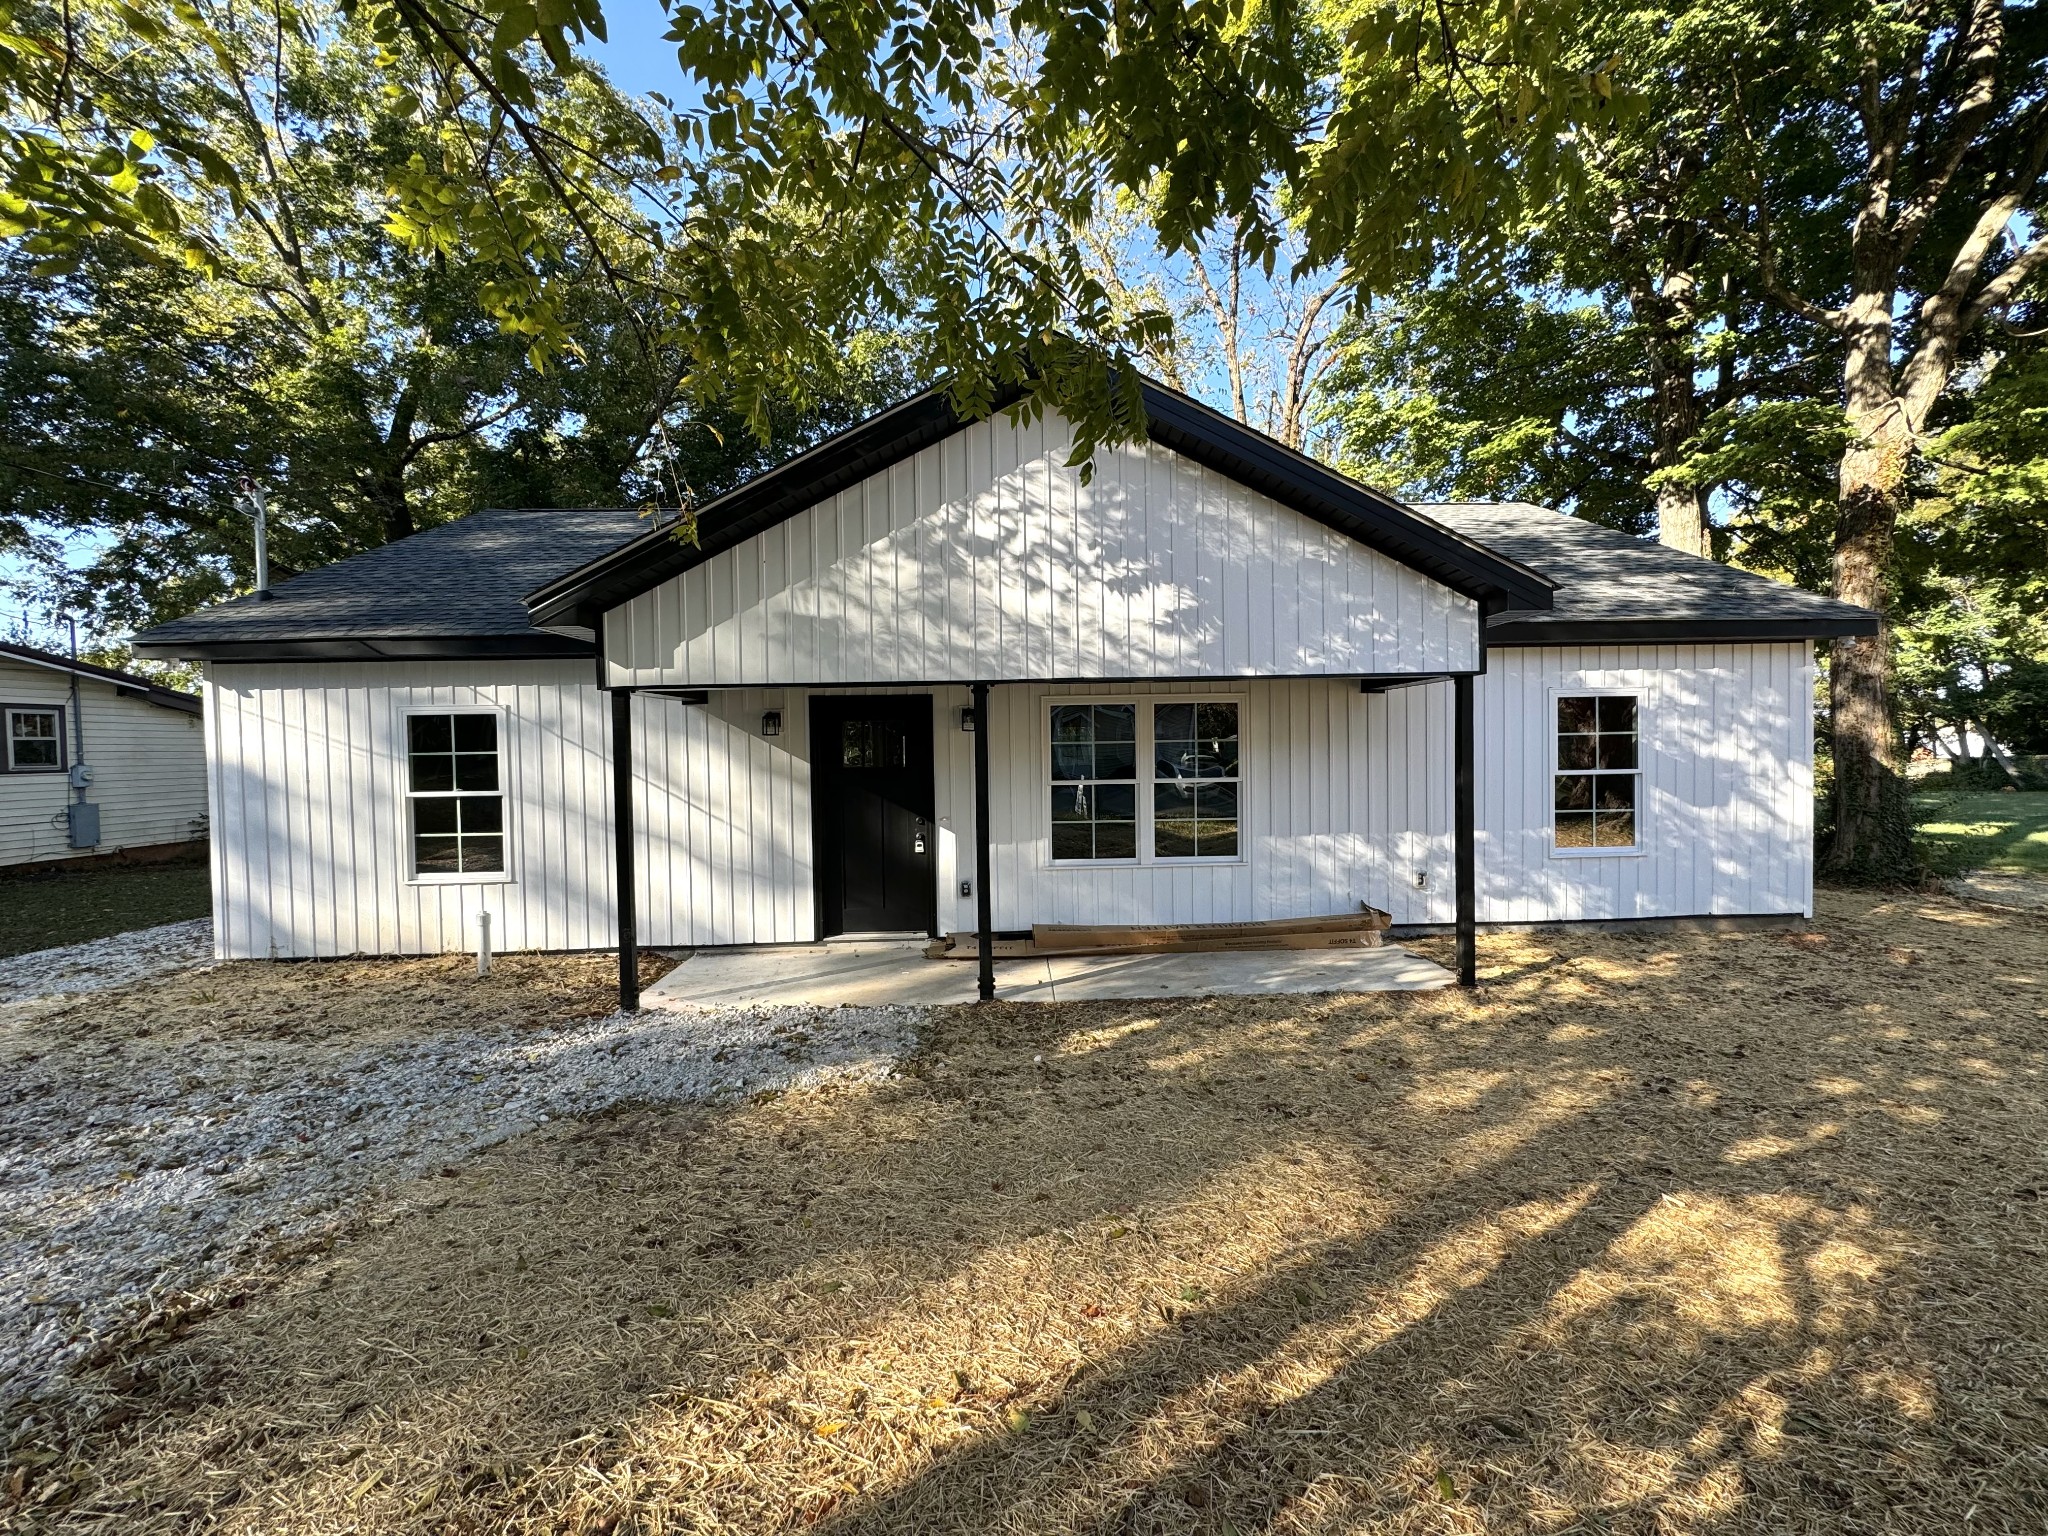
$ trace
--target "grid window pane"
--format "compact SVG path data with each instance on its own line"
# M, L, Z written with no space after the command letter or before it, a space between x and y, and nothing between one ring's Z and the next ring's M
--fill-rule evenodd
M1137 855L1137 835L1135 822L1105 822L1095 823L1095 846L1094 857L1098 859L1134 859Z
M1052 852L1055 860L1087 860L1093 857L1093 830L1091 822L1055 822L1052 831Z
M1094 748L1094 777L1101 779L1134 779L1136 775L1136 749L1134 741L1098 741Z
M495 754L497 747L497 721L495 715L463 714L452 717L454 750L461 752L479 752Z
M409 718L409 748L414 753L445 753L453 751L453 717L446 715L415 715Z
M1638 700L1634 696L1602 694L1559 698L1557 708L1558 731L1554 796L1554 841L1557 848L1628 848L1636 846L1640 757Z
M466 791L495 791L498 787L497 759L495 754L462 753L455 756L455 788Z
M1136 741L1136 705L1098 705L1093 708L1095 737L1097 741Z
M476 837L465 836L461 840L461 869L463 873L502 872L504 868L502 835L490 834Z
M506 864L498 721L494 714L450 712L407 717L407 782L411 804L414 870L418 875L441 876L504 872Z
M1594 816L1590 813L1558 813L1555 819L1556 845L1562 848L1594 847Z
M1599 729L1603 734L1615 732L1634 733L1636 729L1637 701L1631 696L1600 696L1598 700Z
M417 871L422 874L451 874L461 872L460 838L419 836L415 840Z

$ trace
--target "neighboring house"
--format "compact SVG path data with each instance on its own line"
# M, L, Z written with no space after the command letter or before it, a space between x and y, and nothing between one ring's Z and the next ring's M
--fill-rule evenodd
M0 643L0 867L148 850L163 853L206 837L208 783L200 698L153 684L148 679L19 645Z
M1814 641L1875 630L1868 612L1527 505L1404 506L1181 396L1147 386L1150 441L1101 451L1085 484L1058 420L960 422L938 394L910 400L703 507L695 545L622 511L489 511L295 579L267 603L233 602L138 636L138 653L204 660L214 794L217 942L223 956L430 952L467 947L485 910L504 948L794 943L854 931L1016 931L1040 921L1228 921L1383 907L1401 924L1459 924L1468 965L1474 923L1810 912ZM627 825L613 818L618 779L632 786ZM977 817L976 757L985 751L986 816Z

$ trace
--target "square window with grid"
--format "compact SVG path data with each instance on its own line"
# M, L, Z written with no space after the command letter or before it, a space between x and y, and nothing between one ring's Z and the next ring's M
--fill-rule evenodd
M1134 860L1137 856L1137 706L1133 704L1054 705L1051 716L1051 842L1054 861Z
M1235 702L1177 702L1153 707L1153 853L1157 858L1236 858L1239 851L1239 709Z
M451 712L407 716L407 786L410 805L413 871L418 877L439 877L502 873L505 869L504 814L499 752L499 722L496 714Z
M55 772L64 769L63 734L63 714L60 708L8 706L4 710L6 727L5 766L9 772Z
M1639 837L1639 710L1637 697L1624 695L1577 695L1557 698L1557 751L1554 778L1554 847L1568 851L1636 848Z

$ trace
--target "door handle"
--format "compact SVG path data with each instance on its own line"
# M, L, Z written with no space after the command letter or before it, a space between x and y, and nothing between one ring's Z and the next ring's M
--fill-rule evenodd
M927 853L926 834L926 822L921 818L916 821L914 834L913 853L921 855Z

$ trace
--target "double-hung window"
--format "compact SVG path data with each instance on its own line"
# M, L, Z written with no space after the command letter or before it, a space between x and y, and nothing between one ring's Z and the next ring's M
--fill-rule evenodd
M406 717L407 773L412 868L416 878L435 879L502 875L506 868L499 716L484 712L411 713Z
M1556 697L1556 754L1554 776L1554 849L1569 853L1595 853L1636 849L1639 845L1640 768L1638 699L1632 695L1608 694L1566 695Z
M59 707L9 705L4 707L5 725L5 769L9 772L56 772L64 769L63 710Z
M1135 702L1052 703L1050 709L1051 856L1054 863L1234 860L1239 856L1239 705L1233 701L1148 700Z

